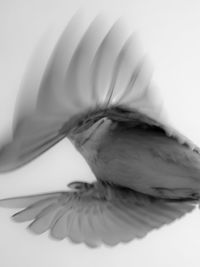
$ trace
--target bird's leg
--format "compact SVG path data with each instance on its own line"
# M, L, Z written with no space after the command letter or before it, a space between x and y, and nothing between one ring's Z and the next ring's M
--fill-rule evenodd
M95 199L107 200L111 199L113 192L110 191L113 191L110 186L107 183L105 184L99 181L90 183L78 181L75 181L70 183L69 182L68 187L71 189L77 192L79 195L82 194L86 196L87 195L91 196L90 195L92 192L93 197L97 198Z
M70 189L72 189L82 191L90 189L95 186L91 183L83 182L79 181L75 181L70 183L67 185Z

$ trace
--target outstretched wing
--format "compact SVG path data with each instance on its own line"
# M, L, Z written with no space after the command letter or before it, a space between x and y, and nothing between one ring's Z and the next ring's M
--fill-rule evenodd
M168 224L181 217L185 214L193 210L194 204L187 202L168 202L164 200L153 198L125 188L98 183L93 184L77 183L70 185L76 188L72 191L58 192L0 200L0 206L12 208L23 208L23 210L13 215L13 219L18 222L32 221L28 228L34 233L39 234L49 231L52 237L60 240L67 238L76 243L84 243L91 247L96 247L103 243L110 246L113 246L121 242L128 242L136 238L142 238L152 230L159 228L164 225Z
M70 130L75 126L80 117L84 119L84 114L90 117L91 112L101 110L102 116L106 115L102 111L118 106L123 106L130 110L136 109L154 118L159 119L160 114L161 102L157 95L153 92L154 88L151 83L151 70L142 55L139 51L135 36L131 34L122 27L122 23L119 20L110 27L107 24L104 17L100 16L96 18L89 25L78 13L71 20L58 41L54 49L43 74L39 73L44 67L44 60L40 63L41 53L46 49L39 47L35 54L32 63L25 79L16 110L16 114L13 126L13 135L11 139L1 144L0 157L0 172L9 171L19 167L27 163L41 154L46 150L66 136ZM64 124L65 133L59 129L63 129Z

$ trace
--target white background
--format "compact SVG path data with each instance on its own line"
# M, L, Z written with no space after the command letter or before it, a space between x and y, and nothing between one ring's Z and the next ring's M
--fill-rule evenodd
M196 0L130 0L116 1L95 0L91 1L65 0L0 0L0 130L2 134L11 124L14 106L20 84L27 65L37 43L51 25L62 27L80 6L92 13L103 9L109 11L112 16L118 14L124 16L131 27L139 33L143 46L148 53L155 69L154 79L164 98L167 111L174 126L200 146L200 102L200 2ZM190 266L199 266L200 262L199 254L200 242L200 214L197 210L171 225L149 234L144 240L136 241L126 245L120 245L114 248L101 247L95 250L89 249L83 245L74 245L66 240L58 242L48 239L48 235L36 236L25 231L26 224L14 224L9 218L13 211L0 209L0 267L41 267L68 266L72 267L87 266L135 266L139 267L148 266L161 267ZM80 179L93 179L93 175L83 160L66 139L32 163L21 169L12 173L0 176L0 197L3 197L63 189L69 181Z

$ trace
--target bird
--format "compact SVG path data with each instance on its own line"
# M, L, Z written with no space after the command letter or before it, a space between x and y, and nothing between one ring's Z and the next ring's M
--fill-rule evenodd
M161 99L152 80L152 70L146 56L141 51L135 34L125 30L120 19L109 25L101 14L86 23L79 15L74 15L58 39L53 49L39 81L37 79L37 64L32 63L16 105L12 136L2 140L0 150L0 173L12 171L31 162L62 140L67 137L85 160L96 178L95 182L74 181L68 184L68 190L43 193L0 199L0 207L16 209L21 209L11 217L17 222L30 222L28 228L37 235L48 231L52 238L60 240L67 239L77 244L83 243L89 247L97 247L101 245L114 246L120 243L127 243L133 240L143 238L152 231L173 222L194 210L199 203L200 197L200 152L199 148L170 125L165 118ZM35 62L39 64L41 59L41 50L35 53Z

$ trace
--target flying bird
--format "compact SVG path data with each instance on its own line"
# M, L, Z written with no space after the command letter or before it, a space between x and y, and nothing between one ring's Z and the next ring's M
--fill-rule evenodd
M75 243L84 243L91 247L96 247L102 244L113 246L121 242L125 243L137 238L142 238L151 231L172 222L193 210L198 205L200 197L200 155L199 148L169 125L162 115L162 102L158 96L151 78L152 72L147 60L140 50L134 34L130 34L124 28L120 20L108 26L102 16L98 16L86 26L77 14L70 21L57 42L53 50L39 82L35 74L38 70L35 65L31 66L18 101L14 120L12 137L8 140L4 140L0 150L0 173L8 172L23 166L39 156L63 139L68 138L83 157L96 177L96 181L92 183L77 181L70 183L67 190L4 199L0 200L0 206L21 209L12 216L16 222L32 221L28 227L35 233L40 234L49 231L51 236L60 240L67 238ZM33 62L40 63L40 51Z

